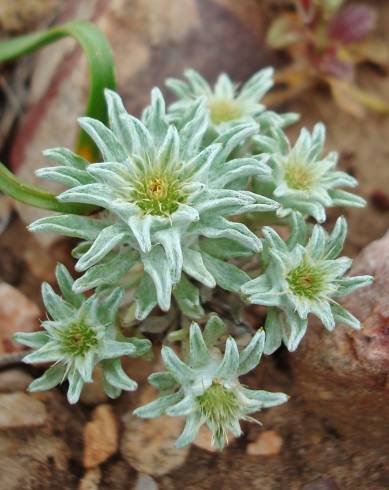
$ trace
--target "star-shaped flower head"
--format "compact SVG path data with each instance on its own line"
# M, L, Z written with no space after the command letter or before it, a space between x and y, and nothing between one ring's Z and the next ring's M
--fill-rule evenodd
M269 355L276 350L283 341L289 351L294 351L298 346L306 331L308 322L308 314L312 313L321 320L327 330L334 330L336 321L360 329L360 321L336 302L336 298L346 295L360 287L367 286L374 279L370 276L343 277L353 261L346 257L339 257L347 232L347 224L344 218L339 218L330 235L319 225L314 226L308 239L308 228L301 216L294 215L294 223L293 230L288 240L284 241L272 228L266 227L262 230L265 236L262 257L263 274L243 285L241 291L251 303L269 306L265 325L266 339L264 352Z
M271 128L271 136L263 135L254 136L256 150L269 155L268 163L271 168L271 177L255 179L254 190L260 194L270 196L281 204L278 215L283 217L294 211L298 211L305 215L314 217L318 222L324 222L326 218L325 207L343 206L364 207L366 203L364 199L354 194L344 191L339 187L354 187L358 184L356 179L344 172L336 170L339 155L334 151L325 156L322 155L325 138L325 126L318 122L311 133L306 129L302 129L293 148L282 130L276 127Z
M245 83L241 87L232 81L228 75L220 74L213 88L209 84L197 71L189 69L184 72L187 82L173 78L167 79L166 84L174 93L179 100L170 106L169 112L173 120L177 123L183 120L187 120L194 103L201 97L205 97L207 103L208 113L209 138L224 131L231 124L254 121L258 122L261 132L274 125L283 127L293 123L298 119L298 115L293 113L281 114L266 110L265 106L260 102L264 95L270 90L274 83L273 78L274 69L269 67L261 70L256 73Z
M168 122L164 100L159 90L153 89L151 106L146 109L141 121L127 114L119 96L111 91L106 91L110 128L91 118L80 118L80 125L94 139L104 159L103 163L88 164L66 149L47 150L46 155L61 165L40 169L38 175L72 187L58 196L59 201L85 203L101 207L108 212L93 218L71 215L50 216L37 221L29 227L34 231L54 231L64 235L82 238L86 242L75 251L79 258L75 269L87 273L75 282L74 289L78 293L100 285L116 285L126 276L137 261L141 260L146 276L136 297L143 297L137 318L144 318L156 303L166 312L170 306L172 288L182 279L182 271L209 287L214 287L217 282L199 249L198 237L228 238L255 252L260 249L260 240L245 225L227 220L226 217L253 211L272 211L280 206L274 201L245 190L232 190L227 188L230 182L240 177L269 175L269 169L264 162L267 157L244 157L226 161L234 148L256 132L257 124L239 124L222 134L210 145L203 147L203 137L207 127L207 114L204 101L198 100L190 121L179 130Z
M125 337L120 335L115 324L119 304L122 297L122 291L118 288L113 290L107 295L85 297L72 291L73 280L66 268L62 265L57 265L56 276L63 298L56 294L48 283L43 283L42 288L43 302L51 319L42 322L43 331L31 333L16 333L15 338L18 342L36 350L24 357L23 361L29 364L42 363L54 363L41 377L33 381L29 387L30 391L48 390L63 382L67 377L69 384L67 395L69 403L76 403L79 399L84 383L92 382L93 370L98 363L102 369L104 390L112 398L119 396L122 390L134 391L137 387L136 382L129 378L121 367L121 356L139 357L143 355L150 347L150 341Z
M224 446L229 432L237 437L241 435L240 420L256 421L248 415L264 408L278 405L287 401L288 397L284 394L248 389L240 383L239 378L256 367L260 360L263 348L265 336L263 331L259 330L243 351L239 353L235 340L231 337L226 340L224 356L213 346L218 334L223 328L223 321L212 315L206 326L203 335L198 324L194 323L190 326L189 353L188 363L184 363L171 348L164 346L162 350L162 358L167 371L149 375L149 382L161 391L159 398L148 404L135 410L135 414L144 418L152 418L166 414L172 416L186 416L186 424L182 433L176 442L176 447L182 447L191 443L195 438L201 425L206 424L212 434L212 443L221 450Z

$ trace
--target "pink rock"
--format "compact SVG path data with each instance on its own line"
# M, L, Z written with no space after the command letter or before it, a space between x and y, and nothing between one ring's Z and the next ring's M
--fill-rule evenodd
M45 406L42 402L30 395L28 395L22 392L17 392L10 394L0 394L0 430L4 430L30 428L43 426L46 422L47 416L47 412Z
M30 332L35 330L39 327L38 318L40 311L36 304L30 300L17 289L5 283L0 283L0 353L13 352L17 350L21 350L21 346L12 340L13 334L19 331Z
M314 411L324 418L344 436L367 445L389 447L389 294L389 232L383 238L372 243L358 256L350 275L371 274L376 278L370 287L360 289L343 300L342 305L361 320L362 329L358 331L339 325L334 332L326 332L322 326L313 322L299 350L290 356L290 361L296 382L302 395Z
M246 452L249 455L270 456L274 456L280 453L283 443L283 439L277 432L272 430L268 430L261 433L260 434L255 442L250 443L247 445Z

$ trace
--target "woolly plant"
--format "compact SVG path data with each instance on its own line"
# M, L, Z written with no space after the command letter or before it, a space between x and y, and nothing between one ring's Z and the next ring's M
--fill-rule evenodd
M289 351L295 350L306 332L310 313L318 317L329 331L338 323L360 328L359 321L337 303L337 298L371 282L370 276L346 277L352 260L339 256L346 236L346 220L340 217L330 234L322 227L328 206L364 206L364 200L341 189L357 185L354 178L336 169L337 153L322 156L326 129L319 123L311 133L303 128L295 144L290 143L283 129L298 118L293 114L281 115L268 110L259 100L272 87L272 69L264 69L240 87L222 74L213 88L194 70L186 72L188 83L170 78L167 83L179 99L167 108L160 89L152 90L151 101L139 120L128 114L118 94L108 89L105 93L109 124L88 117L78 119L81 127L97 145L102 159L91 163L69 150L57 147L44 153L55 165L38 170L37 175L66 187L56 199L71 211L36 220L29 228L35 232L53 232L81 240L73 250L78 277L74 280L63 266L58 266L57 279L64 298L57 295L48 284L43 284L43 298L50 319L42 322L43 331L17 334L17 340L34 350L24 360L30 363L52 363L43 376L32 383L30 390L50 389L68 379L70 403L78 401L84 383L92 382L94 369L101 369L105 392L112 398L137 387L121 365L121 357L151 355L149 337L164 344L161 353L166 371L151 374L149 382L161 392L156 400L134 412L141 417L186 416L186 425L176 444L180 447L193 441L202 423L209 427L213 444L222 449L229 434L241 435L240 421L253 421L254 412L286 402L287 395L248 388L240 378L257 366L263 351L270 355L284 343ZM263 327L245 323L244 311L252 304L267 306L267 316ZM321 224L310 224L312 218ZM222 319L211 312L218 311Z

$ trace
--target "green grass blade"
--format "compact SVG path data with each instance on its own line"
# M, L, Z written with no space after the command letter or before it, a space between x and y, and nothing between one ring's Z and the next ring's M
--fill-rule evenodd
M6 166L0 163L0 190L11 197L26 204L36 207L63 213L80 214L89 214L97 208L89 205L74 203L62 203L58 201L55 195L30 185L27 185L20 181L13 173L8 170Z
M73 37L81 46L87 58L89 69L90 84L88 100L85 115L98 119L105 123L107 119L103 88L115 89L114 61L111 49L103 33L94 25L85 21L73 21L66 24L45 30L17 37L0 42L0 63L16 58L34 51L63 37ZM77 147L77 151L88 159L98 156L98 152L93 142L85 132L80 131Z
M87 58L89 69L89 76L90 80L88 100L85 115L99 120L105 123L107 119L106 107L104 97L104 88L115 89L114 61L111 49L105 37L97 27L87 21L74 21L46 30L24 35L0 42L0 63L14 59L34 51L64 37L72 37L80 44ZM21 181L8 170L5 166L0 163L0 188L3 192L20 201L37 207L62 212L80 214L91 212L94 208L80 204L65 204L58 201L55 195L33 186L29 186ZM98 156L98 151L94 143L85 132L81 130L78 138L76 151L86 159L92 160Z

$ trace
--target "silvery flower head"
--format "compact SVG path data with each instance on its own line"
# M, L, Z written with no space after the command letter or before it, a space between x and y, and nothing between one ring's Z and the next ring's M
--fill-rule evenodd
M206 424L212 434L212 443L219 448L223 448L229 432L238 437L241 433L240 420L256 421L248 415L264 408L278 405L287 401L288 397L284 394L248 389L240 383L239 378L256 367L262 354L265 336L262 330L258 331L243 351L239 353L235 340L230 337L226 340L224 356L218 348L211 347L215 340L214 330L220 330L223 323L214 315L209 321L203 333L197 324L192 324L190 329L189 350L189 358L187 363L183 362L171 348L165 346L162 350L162 358L167 371L149 375L149 382L161 391L159 398L148 404L135 410L135 414L144 418L158 417L164 414L172 416L186 416L186 423L182 433L176 442L178 448L189 444L195 439L201 425Z
M362 198L338 188L345 187L354 187L358 184L356 179L344 172L336 170L338 155L335 151L325 156L322 155L325 139L325 126L318 122L311 133L306 128L302 129L296 143L292 146L283 131L279 128L273 127L271 131L272 136L258 135L254 137L256 150L269 155L268 163L271 168L271 176L257 179L255 181L255 191L261 194L270 196L281 204L277 214L282 217L289 215L293 211L297 211L307 216L312 216L319 222L325 221L326 217L325 207L343 206L364 207L366 203Z
M347 225L344 218L339 218L330 235L319 225L314 226L308 239L308 227L300 216L294 215L294 227L289 239L285 242L270 226L263 229L265 237L262 258L263 273L242 286L241 291L251 303L269 306L265 327L266 334L265 353L270 354L276 350L283 341L290 352L295 350L306 332L308 321L308 314L312 313L321 320L327 330L333 330L337 321L357 329L361 327L359 320L336 302L336 298L346 295L358 288L372 283L372 276L344 277L345 274L351 266L352 260L346 257L338 257L342 249L347 231Z
M106 92L110 129L95 119L81 118L80 125L95 140L105 162L89 164L66 149L48 150L46 155L61 165L42 169L37 172L39 176L59 182L71 188L58 196L59 201L85 203L103 208L107 212L96 217L86 217L71 215L50 216L37 221L29 227L34 231L51 231L80 238L85 241L77 250L78 261L75 269L86 273L74 283L74 291L80 292L102 285L118 285L140 259L146 274L135 297L141 298L137 316L143 319L157 302L164 311L169 310L172 290L182 279L182 271L211 288L217 284L212 270L219 265L201 253L198 243L199 237L230 239L253 251L260 250L260 240L243 224L226 220L228 216L255 211L273 211L279 206L275 201L244 190L230 190L228 184L239 177L262 176L270 173L262 157L244 157L226 161L233 149L257 131L256 123L239 124L222 134L210 145L203 146L203 137L207 127L207 114L204 101L197 100L190 121L179 129L169 123L165 111L164 99L158 89L153 89L151 105L145 111L141 121L127 114L119 96L110 90Z
M76 403L79 399L84 383L93 382L92 376L94 367L98 364L102 367L104 389L110 397L118 397L122 390L136 390L137 383L128 377L121 366L120 356L138 357L142 355L151 347L148 340L129 338L119 335L115 324L119 303L122 297L122 291L117 288L101 297L96 294L88 298L72 291L73 280L66 268L62 265L57 265L56 275L63 297L56 294L48 283L43 283L42 288L43 302L51 319L42 322L43 331L31 333L16 333L15 338L18 342L34 349L33 352L24 357L23 361L30 364L41 363L54 363L42 376L31 383L29 391L49 390L67 379L69 383L67 395L69 403Z
M274 69L269 67L261 70L256 73L245 83L241 87L232 81L228 75L220 74L213 88L196 70L189 69L184 72L187 82L172 78L167 79L166 84L175 94L179 100L170 106L169 113L174 121L186 120L190 114L194 103L202 96L206 99L208 114L208 125L211 133L219 134L225 130L229 125L244 122L249 122L254 120L259 123L261 131L267 130L270 126L275 125L282 127L294 123L299 117L295 114L278 114L274 112L265 110L265 106L260 102L264 95L270 90L274 83L273 78Z

